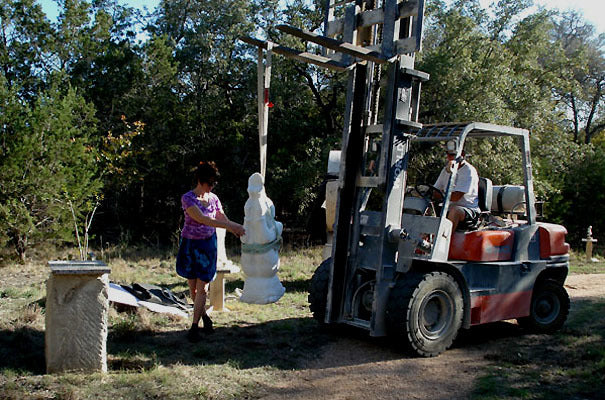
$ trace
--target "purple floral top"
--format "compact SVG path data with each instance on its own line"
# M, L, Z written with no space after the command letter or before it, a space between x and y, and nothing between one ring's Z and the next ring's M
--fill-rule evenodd
M194 220L186 211L186 209L194 205L200 209L203 215L213 218L216 218L217 212L223 210L222 205L219 199L215 194L210 192L208 204L205 207L193 191L189 191L181 197L182 208L184 212L185 219L184 226L181 233L181 236L188 239L207 239L215 233L215 228L213 227L202 224Z

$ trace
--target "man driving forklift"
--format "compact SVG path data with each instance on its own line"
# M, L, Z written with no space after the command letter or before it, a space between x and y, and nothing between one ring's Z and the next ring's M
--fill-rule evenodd
M443 200L443 193L445 193L452 169L456 162L459 164L450 200L451 201L447 217L452 223L452 233L458 228L465 229L469 229L476 226L480 213L478 198L478 190L479 178L476 170L465 158L465 152L463 149L461 156L456 159L456 142L451 140L446 143L446 153L447 161L438 178L434 186L442 192L435 191L434 196L436 200Z

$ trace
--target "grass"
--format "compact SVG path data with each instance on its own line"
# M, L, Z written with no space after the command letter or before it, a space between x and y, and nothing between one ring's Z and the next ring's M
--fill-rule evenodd
M229 301L225 304L232 311L213 315L216 333L198 344L191 344L185 340L185 331L190 325L190 319L154 313L141 309L124 313L110 307L108 343L108 373L90 375L81 373L45 374L44 347L44 318L45 280L49 276L45 263L9 264L0 267L3 283L0 292L0 399L34 399L41 398L74 399L152 398L173 399L191 398L202 399L241 399L259 397L265 386L287 371L298 368L303 362L321 354L321 345L330 340L317 327L308 310L307 293L312 272L321 261L321 248L283 250L281 257L280 279L286 288L286 293L279 303L261 306ZM144 282L169 287L173 292L187 294L187 283L174 273L172 254L135 249L128 252L120 248L121 257L111 253L105 255L112 269L110 280L120 283ZM244 278L241 273L228 276L226 295L233 295L236 288L242 288Z
M502 346L496 351L485 356L492 363L486 374L477 380L473 398L484 399L602 399L602 394L605 389L605 316L605 299L599 299L592 301L582 301L575 304L575 310L562 330L552 335L524 335L516 338L507 346Z
M605 391L605 299L600 298L591 300L574 301L568 320L561 330L551 335L532 335L513 333L514 338L509 340L484 357L492 363L486 374L478 378L473 394L474 399L600 399ZM508 326L509 331L515 329Z
M260 397L274 381L288 379L288 372L301 367L306 361L321 356L323 345L337 339L318 329L308 310L307 295L312 273L321 260L321 248L287 249L281 252L280 278L287 291L278 303L260 306L228 301L225 305L232 311L214 314L216 333L197 345L188 343L183 336L190 323L188 319L149 312L143 309L119 312L110 308L108 343L108 374L91 374L80 373L45 374L44 343L45 282L49 272L45 262L20 265L8 263L0 268L0 399L144 399L151 398L174 399L252 399ZM598 398L605 388L602 379L605 373L605 300L577 302L565 329L554 335L518 335L500 336L511 343L489 353L486 357L491 366L483 377L478 377L473 397L481 399L529 399ZM173 253L141 248L121 249L103 252L112 269L110 280L120 283L144 282L168 287L176 293L188 294L186 282L174 274ZM572 270L576 273L605 272L604 262L594 264L582 263L578 254L572 257ZM226 290L228 296L243 286L243 274L228 275ZM231 255L233 261L238 262L237 256Z
M599 255L593 254L593 258L597 258L598 262L590 262L586 261L586 254L582 251L571 251L570 256L570 273L579 274L601 273L605 273L605 258Z

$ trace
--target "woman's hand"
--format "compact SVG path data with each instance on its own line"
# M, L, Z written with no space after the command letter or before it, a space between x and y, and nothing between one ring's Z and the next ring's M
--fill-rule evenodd
M237 223L230 221L227 227L227 231L228 230L235 235L235 236L240 237L245 234L245 230L243 226Z

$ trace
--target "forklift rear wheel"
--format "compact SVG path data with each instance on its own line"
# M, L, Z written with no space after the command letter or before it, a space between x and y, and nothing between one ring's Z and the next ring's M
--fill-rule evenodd
M414 273L408 273L398 280L391 292L386 314L387 322L387 328L391 334L403 340L403 346L414 353L426 357L436 356L451 346L462 324L463 314L463 302L461 290L453 277L443 272L433 272L428 274Z
M541 333L551 333L561 328L567 318L569 312L570 302L569 295L563 286L559 283L553 280L546 280L536 284L533 292L530 309L530 316L518 319L518 323L525 328L534 332Z
M331 258L328 258L321 263L314 273L311 279L311 284L308 299L313 317L321 324L325 324L325 315L327 304L327 300L331 263Z

